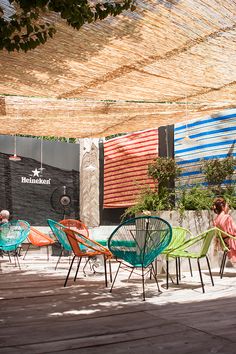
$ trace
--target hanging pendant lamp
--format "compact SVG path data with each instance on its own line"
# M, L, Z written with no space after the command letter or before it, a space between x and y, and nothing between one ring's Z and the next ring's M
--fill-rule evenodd
M16 135L14 135L14 155L10 156L9 159L11 161L18 162L16 161L21 161L21 157L17 155L16 148Z
M43 168L43 139L41 136L40 147L40 167L39 169L42 175L42 171L46 168Z
M185 110L186 124L186 128L185 135L181 141L180 142L181 144L185 144L191 146L192 146L196 145L196 141L195 139L190 137L188 131L188 122L187 124L188 118L188 109L187 96L185 96Z

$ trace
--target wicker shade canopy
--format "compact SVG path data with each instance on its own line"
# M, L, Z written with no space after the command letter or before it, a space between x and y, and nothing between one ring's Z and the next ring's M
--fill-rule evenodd
M9 134L51 135L73 137L100 137L120 132L127 132L155 127L213 114L226 109L235 107L236 87L236 2L231 0L147 0L137 2L136 12L126 12L115 18L108 18L103 21L85 26L78 32L54 16L48 20L56 21L57 32L54 39L50 40L44 45L26 53L8 53L4 51L0 53L0 69L1 73L0 88L0 134Z

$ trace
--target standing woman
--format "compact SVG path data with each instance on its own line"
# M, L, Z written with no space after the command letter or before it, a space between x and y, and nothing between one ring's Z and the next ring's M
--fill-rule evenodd
M215 226L228 234L233 236L236 238L236 225L232 217L229 213L229 207L226 201L223 197L218 197L220 198L216 198L213 204L213 209L214 211L217 215L213 222ZM222 236L225 242L229 249L228 256L228 257L232 263L236 264L236 240L229 237L223 234L222 235Z

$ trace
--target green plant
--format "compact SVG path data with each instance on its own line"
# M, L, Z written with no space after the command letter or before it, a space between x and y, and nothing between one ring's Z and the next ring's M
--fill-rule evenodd
M224 197L231 209L236 209L236 192L235 187L231 186L228 187L224 190L223 191L222 196Z
M148 165L148 176L152 178L157 185L157 182L159 186L159 190L163 188L167 188L169 187L169 183L179 176L181 172L181 170L178 166L173 158L161 157L156 158L151 164Z
M129 215L134 215L140 212L149 211L172 210L174 207L175 194L174 185L174 179L179 176L181 171L178 167L174 159L170 158L163 157L159 157L149 164L147 174L154 180L156 187L154 190L147 188L140 193L135 204L127 209L123 215L123 218Z
M223 184L226 179L228 179L232 181L232 179L234 172L234 168L236 165L236 159L232 157L226 157L228 158L220 159L203 160L201 171L205 174L205 179L208 185L211 189L216 195L222 194L225 188L223 188Z
M204 186L198 185L194 185L196 186L182 188L178 193L178 197L176 201L176 206L181 213L183 214L185 210L193 210L198 211L206 209L210 210L212 205L212 201L214 197L214 195L212 191L203 187Z
M156 185L155 190L148 188L140 193L140 194L135 205L130 207L125 211L124 216L131 215L141 212L150 211L170 210L177 209L183 217L185 210L191 210L200 211L206 209L211 210L212 204L215 197L220 194L226 199L231 208L236 208L236 198L235 187L231 183L224 187L223 184L227 178L232 181L234 172L234 166L236 166L236 159L230 157L223 159L214 159L203 162L202 171L205 175L205 179L207 183L207 188L199 184L175 188L174 180L180 176L181 170L177 165L174 159L163 157L155 159L153 163L149 164L148 169L148 176L152 178Z
M170 193L169 189L164 189L163 188L161 196L157 191L154 191L150 188L148 187L140 193L135 204L136 205L130 206L132 207L127 208L122 216L122 220L123 219L129 215L134 215L138 213L142 213L148 211L152 211L169 210L173 209L172 197L174 197L173 193Z

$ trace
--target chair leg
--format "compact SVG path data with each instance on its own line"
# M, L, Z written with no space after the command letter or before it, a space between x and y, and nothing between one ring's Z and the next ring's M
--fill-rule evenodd
M209 260L207 256L206 257L207 263L209 271L209 272L211 279L212 286L214 286L214 283L212 274Z
M86 277L86 274L85 269L90 259L89 257L86 261L84 266L83 269L84 276ZM94 272L95 274L95 271Z
M134 269L133 267L129 275L128 279L129 281L133 273Z
M178 268L179 270L178 263L178 257L175 258L176 268L176 277L177 285L179 285L179 279Z
M166 287L168 290L169 286L169 261L167 257L166 259Z
M112 282L112 274L111 261L109 257L109 265L110 279L111 284Z
M178 256L178 269L179 279L181 282L181 268L180 259Z
M47 261L49 261L49 245L46 246L47 252Z
M63 248L61 248L61 250L58 260L56 264L55 269L56 270L62 256L63 250Z
M75 282L77 277L81 262L82 258L80 257L78 260L78 262L76 272L74 278L74 282Z
M31 245L30 243L29 243L24 255L23 260L24 260L26 256Z
M21 271L20 263L19 262L18 251L16 248L15 253L15 266L19 265L18 266Z
M228 251L224 251L220 267L220 273L219 271L220 278L223 278L223 275L226 261L227 257L227 255Z
M191 267L191 262L190 258L188 258L189 266L190 270L190 274L192 278L193 277L192 266Z
M200 263L199 258L197 260L199 273L201 282L202 288L203 293L205 293L204 285L201 271Z
M110 293L111 293L116 280L116 278L120 269L121 265L121 264L120 262L117 270L112 284L110 289Z
M108 285L107 276L107 267L106 260L107 262L106 257L104 253L103 257L104 255L104 266L105 280L105 287L109 286Z
M155 274L157 274L157 257L153 263L155 266L153 266L155 271ZM152 271L150 271L150 281L152 277Z
M152 263L151 268L151 272L152 272L157 285L158 291L161 292L158 281L157 277L156 273L157 274L153 265Z
M143 301L145 301L145 291L144 276L144 269L142 265L142 276L141 274L142 278L142 283L143 297Z
M10 251L7 251L9 259L10 264L11 262Z
M66 279L64 283L64 287L66 287L67 282L72 268L74 261L76 256L74 256L71 263L67 274Z

